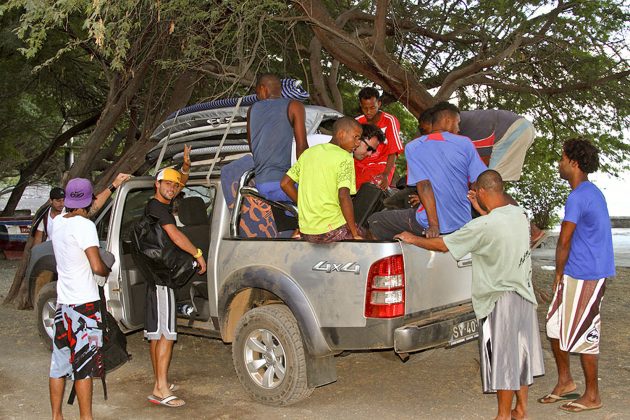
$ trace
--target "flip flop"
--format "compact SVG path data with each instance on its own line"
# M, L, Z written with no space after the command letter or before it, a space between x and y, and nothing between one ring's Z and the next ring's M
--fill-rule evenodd
M152 403L158 405L160 405L171 408L176 408L181 407L185 405L185 401L182 405L176 405L170 403L175 400L180 400L183 402L180 398L174 395L172 395L162 398L160 398L154 395L151 395L146 398Z
M574 392L575 390L567 392L561 395L557 395L552 393L550 393L536 400L542 404L550 404L566 400L574 400L580 397L580 394Z
M172 393L173 392L179 389L179 386L174 383L173 383L169 385L169 389Z
M603 404L600 403L599 405L595 406L586 406L582 404L572 401L570 402L562 405L557 408L561 409L561 410L573 413L578 413L580 412L594 410L599 409L603 407Z

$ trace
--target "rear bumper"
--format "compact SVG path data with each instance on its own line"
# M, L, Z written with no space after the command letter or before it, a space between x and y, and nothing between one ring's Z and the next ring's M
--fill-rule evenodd
M458 328L461 324L476 319L471 303L459 306L432 313L430 317L401 326L394 331L394 349L396 353L407 353L437 347L449 347L467 342L476 339L478 336L476 322L472 322L466 326L470 327L465 330Z

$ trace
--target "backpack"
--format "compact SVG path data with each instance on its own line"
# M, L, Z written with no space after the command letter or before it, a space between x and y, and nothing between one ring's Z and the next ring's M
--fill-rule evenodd
M133 250L132 257L147 280L151 281L155 284L176 289L185 285L195 273L197 267L195 259L172 242L168 236L163 230L157 219L145 212L142 218L133 225L131 240Z

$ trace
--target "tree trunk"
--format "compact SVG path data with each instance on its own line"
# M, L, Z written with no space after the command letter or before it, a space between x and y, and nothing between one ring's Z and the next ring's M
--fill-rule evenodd
M22 258L14 276L13 282L7 295L4 300L4 304L17 303L17 309L31 309L33 305L30 298L29 289L29 282L27 278L25 281L24 277L28 264L30 258L31 250L33 246L33 236L29 236L23 254Z
M106 170L102 174L95 186L95 190L99 191L105 187L119 172L133 174L144 165L146 153L156 144L150 140L150 136L156 127L170 114L186 105L190 98L195 87L199 81L197 77L197 72L193 71L188 71L181 74L175 82L172 91L168 104L164 107L164 111L159 115L146 124L142 131L141 137L125 150L123 154ZM147 109L150 109L150 105L147 105Z
M52 156L58 148L62 146L74 136L76 136L96 123L99 117L100 113L98 113L82 121L54 138L48 148L35 158L26 166L20 170L20 177L17 184L11 194L3 211L0 216L13 216L24 191L42 163Z

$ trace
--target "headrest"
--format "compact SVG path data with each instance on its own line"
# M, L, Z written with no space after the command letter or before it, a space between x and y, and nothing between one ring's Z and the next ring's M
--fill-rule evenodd
M208 224L208 216L207 216L205 203L201 197L194 196L194 197L184 197L179 205L178 212L179 219L185 226L193 225L201 225Z

